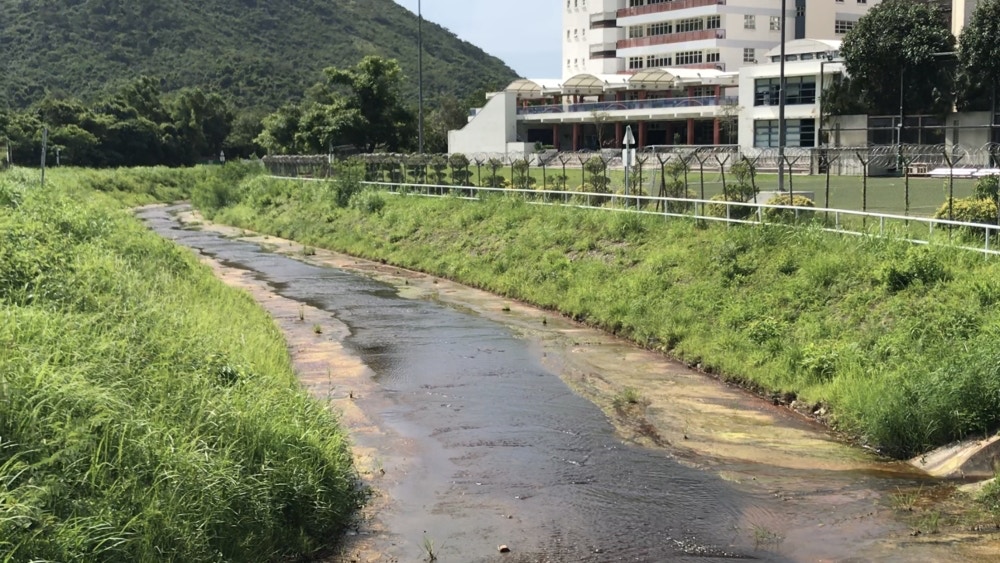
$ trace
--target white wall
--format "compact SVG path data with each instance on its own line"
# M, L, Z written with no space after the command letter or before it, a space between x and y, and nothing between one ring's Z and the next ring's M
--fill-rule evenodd
M499 92L493 96L479 112L463 129L448 132L448 152L465 154L482 152L495 153L507 153L508 143L516 142L516 109L517 99L516 94L508 92Z

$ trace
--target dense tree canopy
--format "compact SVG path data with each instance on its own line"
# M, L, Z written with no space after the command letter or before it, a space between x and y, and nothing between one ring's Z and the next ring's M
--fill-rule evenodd
M959 92L959 105L960 109L979 110L987 110L993 102L995 89L1000 85L1000 0L981 0L975 10L969 23L962 31L959 43L959 59L962 67Z
M415 148L416 142L416 126L414 113L404 104L400 89L402 72L395 61L369 55L351 69L327 68L324 72L324 80L309 89L302 104L285 106L265 119L263 131L256 141L269 152L276 154L309 153L324 153L334 147L349 145L365 152L373 152L376 148L393 151Z
M147 77L140 77L108 96L88 106L78 100L49 95L22 112L7 112L0 120L0 137L10 139L15 162L33 164L39 161L43 130L47 127L50 155L59 154L60 163L81 166L189 165L208 158L215 158L226 145L233 124L233 112L220 95L195 88L185 89L171 96L165 96L159 91L158 81ZM230 147L237 155L244 151L254 151L254 147Z
M841 50L847 71L861 103L870 114L895 114L899 111L901 87L905 112L909 114L946 113L952 108L954 96L953 66L943 54L955 50L955 40L936 6L908 0L886 0L870 10L845 37Z

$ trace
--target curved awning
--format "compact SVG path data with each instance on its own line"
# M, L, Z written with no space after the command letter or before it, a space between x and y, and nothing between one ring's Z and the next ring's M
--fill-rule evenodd
M598 95L603 93L608 90L619 89L627 87L627 81L628 77L624 75L606 75L578 74L564 81L562 85L563 90L566 94L587 95Z
M525 79L518 79L511 83L504 91L516 93L519 98L541 98L548 94L559 93L561 87L559 83L551 80Z
M661 90L669 90L679 85L677 76L665 69L657 68L650 68L635 72L628 81L629 88L634 89Z

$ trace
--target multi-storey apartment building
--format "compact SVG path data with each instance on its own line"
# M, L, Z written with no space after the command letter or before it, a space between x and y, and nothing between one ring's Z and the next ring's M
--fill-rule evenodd
M786 0L785 27L782 31L782 0L555 0L564 4L562 37L563 47L561 78L519 80L495 96L464 130L449 135L450 152L516 152L539 143L562 150L596 149L620 146L623 128L631 124L638 145L721 144L735 142L735 115L742 103L736 99L740 68L766 62L784 39L840 40L878 0Z
M755 62L781 41L781 0L566 0L563 21L563 78L582 73L599 75L637 72L642 69L671 67L704 68L732 71ZM877 0L786 0L787 18L786 40L807 38L836 40L843 37Z

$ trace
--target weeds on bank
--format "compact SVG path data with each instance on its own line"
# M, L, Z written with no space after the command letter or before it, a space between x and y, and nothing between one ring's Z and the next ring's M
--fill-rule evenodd
M225 287L189 253L147 231L109 198L82 188L112 177L105 190L120 201L131 201L117 192L156 179L168 196L181 189L187 171L77 172L60 170L44 193L3 173L0 180L0 270L0 484L0 548L6 561L147 561L168 558L187 561L279 559L309 554L329 544L347 524L362 499L346 440L333 415L296 385L280 331L247 295ZM159 198L157 187L138 193Z

